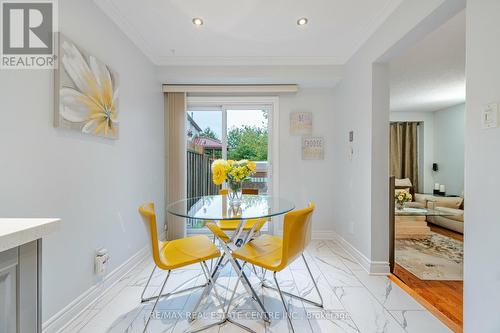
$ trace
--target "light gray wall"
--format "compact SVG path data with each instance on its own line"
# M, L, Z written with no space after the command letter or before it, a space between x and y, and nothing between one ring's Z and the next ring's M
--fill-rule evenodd
M148 200L154 200L158 205L159 221L163 220L164 194L164 159L163 104L161 87L155 76L155 69L140 52L90 0L65 0L59 2L61 31L78 45L108 64L120 75L120 139L115 141L87 136L53 127L53 72L45 70L22 70L0 71L1 116L0 129L1 172L0 177L0 217L61 217L63 222L62 229L45 240L43 244L43 317L45 321L99 281L93 273L94 251L101 247L107 248L111 257L110 272L147 245L146 230L137 212L138 205Z
M434 112L434 162L438 163L439 171L434 174L434 178L435 182L445 185L447 194L461 195L464 190L464 163L465 119L465 104L461 104L456 106Z
M500 0L468 0L467 5L467 56L466 74L467 82L466 122L465 139L465 206L464 291L464 333L480 332L489 333L500 332L500 317L498 313L500 301L500 263L499 259L500 245L498 238L500 234L499 196L500 182L499 172L500 168L500 128L484 130L481 126L482 112L484 105L493 102L500 102L500 45L498 41L500 30L498 16L500 12Z
M293 201L297 207L306 207L309 201L313 201L316 205L312 224L313 234L321 236L323 232L330 232L334 231L332 216L334 212L331 204L332 194L336 190L333 186L333 174L337 171L333 168L334 160L339 156L331 149L334 135L332 129L332 112L333 98L332 89L326 88L301 88L297 94L281 94L280 99L280 124L279 177L280 195ZM313 113L313 136L323 136L325 140L325 160L309 161L302 161L301 156L301 136L290 136L289 125L290 112L304 111Z
M431 112L390 112L390 121L413 121L422 123L419 127L419 171L420 187L419 191L422 191L426 193L432 193L434 186L434 175L432 169L432 164L434 161L434 114Z

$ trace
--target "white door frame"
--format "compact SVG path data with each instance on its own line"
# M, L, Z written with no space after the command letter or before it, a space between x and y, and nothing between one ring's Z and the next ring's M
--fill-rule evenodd
M214 106L226 109L231 106L239 108L246 107L252 107L265 105L270 107L268 122L268 171L270 174L268 185L270 195L279 197L279 179L278 175L279 165L279 96L218 96L187 96L187 110L191 106L199 107ZM271 223L270 230L273 234L278 230L276 223Z

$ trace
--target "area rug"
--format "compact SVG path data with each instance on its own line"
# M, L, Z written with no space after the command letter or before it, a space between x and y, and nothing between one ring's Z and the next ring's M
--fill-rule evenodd
M435 233L422 239L399 239L395 241L395 262L422 280L463 280L463 242Z

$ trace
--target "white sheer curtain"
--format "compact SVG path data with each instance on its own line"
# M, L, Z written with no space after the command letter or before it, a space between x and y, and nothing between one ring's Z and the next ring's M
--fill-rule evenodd
M167 202L170 203L186 198L186 139L185 135L186 109L186 92L170 92L165 94L165 126L166 152L166 172L167 186L166 190L167 198ZM167 239L174 239L181 238L186 236L186 226L185 219L168 214L167 217Z

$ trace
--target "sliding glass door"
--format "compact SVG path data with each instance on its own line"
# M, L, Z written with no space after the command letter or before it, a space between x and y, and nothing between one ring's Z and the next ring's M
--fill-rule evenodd
M257 168L256 174L251 177L249 181L244 184L244 188L258 189L259 194L271 194L272 190L271 154L270 147L271 128L270 123L272 111L272 105L260 104L218 104L214 102L188 102L186 127L187 153L187 197L217 194L220 188L212 184L210 166L214 160L219 158L237 160L248 159L256 162ZM203 223L195 221L188 221L188 233L204 232Z

